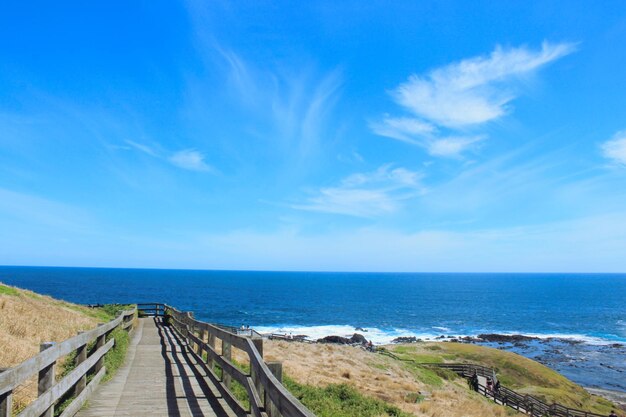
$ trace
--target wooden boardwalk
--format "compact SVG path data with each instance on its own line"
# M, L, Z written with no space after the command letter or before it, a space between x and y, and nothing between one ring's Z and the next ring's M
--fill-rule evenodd
M207 376L202 366L198 365L194 355L190 354L189 348L169 326L163 325L161 317L139 318L139 323L132 337L125 364L108 383L101 385L94 393L87 406L76 415L80 417L107 417L118 416L139 417L143 416L206 417L231 417L235 416Z

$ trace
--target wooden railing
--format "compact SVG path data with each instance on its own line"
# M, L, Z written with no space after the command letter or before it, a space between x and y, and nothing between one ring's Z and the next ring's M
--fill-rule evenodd
M12 417L12 407L13 391L33 377L37 376L38 390L38 397L19 413L18 417L51 417L55 414L54 409L60 400L70 399L71 401L59 416L64 417L73 416L82 406L102 379L106 371L104 364L104 356L114 345L115 339L106 340L108 335L115 329L120 328L130 331L136 309L121 312L117 318L90 331L80 333L76 336L59 343L43 343L40 347L40 353L16 366L8 369L0 374L0 417ZM75 358L74 369L57 382L55 376L56 362L63 357L74 353ZM90 344L94 344L90 352Z
M165 304L152 303L148 304L137 304L140 314L161 316L189 346L191 352L202 366L225 400L238 417L246 417L251 415L257 417L315 417L315 415L297 400L281 383L282 367L281 363L265 363L263 359L263 339L255 332L244 329L241 335L238 328L211 324L194 319L192 313L185 313ZM250 372L245 372L233 362L232 355L232 347L242 350L249 358ZM249 411L237 400L231 388L233 379L242 385L246 391L249 401ZM221 340L219 353L217 347L217 340ZM221 374L216 373L216 367L221 368Z
M478 392L483 395L494 400L497 403L508 406L529 415L539 417L549 416L560 417L606 417L598 414L581 410L569 408L557 403L547 404L532 396L520 394L506 387L502 386L496 391L488 388L482 385L478 385ZM421 364L425 366L431 366L450 370L461 376L470 379L475 373L479 376L487 377L491 377L496 374L493 369L479 365L471 364Z
M478 392L483 395L494 400L496 403L516 409L516 410L535 417L608 417L603 415L571 408L555 403L549 405L534 397L529 395L523 395L501 385L498 391L490 390L482 385L478 385ZM495 370L481 365L465 363L419 363L410 359L402 358L387 350L384 349L377 352L401 361L412 362L423 367L435 367L449 370L465 378L469 379L475 374L487 378L496 375Z

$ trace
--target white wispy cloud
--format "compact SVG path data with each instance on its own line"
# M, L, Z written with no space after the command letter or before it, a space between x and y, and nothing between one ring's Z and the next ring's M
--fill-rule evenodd
M601 145L601 149L604 156L609 159L618 164L626 166L626 130L617 132L610 140L605 142Z
M229 94L235 98L249 114L250 119L258 120L254 129L272 141L268 144L273 148L279 150L297 163L316 154L320 147L324 146L322 139L333 134L329 133L333 109L340 96L343 83L343 74L339 68L321 73L312 64L300 63L296 68L274 63L261 65L249 62L244 56L218 45L210 48L218 51L218 64L223 67Z
M311 197L303 204L291 205L296 209L348 215L360 217L373 217L396 212L401 206L402 201L416 196L424 192L424 188L421 183L422 174L402 168L393 168L389 165L385 165L370 173L357 173L344 178L338 186L321 188L315 195Z
M552 43L544 42L539 50L532 50L526 47L510 48L497 47L489 55L470 58L434 69L423 75L412 74L408 79L390 92L395 102L411 115L399 118L386 117L380 122L369 125L376 134L423 146L434 156L457 156L477 142L479 136L465 137L463 129L477 126L494 120L510 112L509 103L521 94L516 87L516 81L533 74L545 65L575 51L575 45L570 43ZM447 138L441 139L440 135L455 136L454 140ZM441 133L445 130L450 131L454 134Z
M464 151L473 146L485 138L483 136L460 136L456 137L449 137L432 139L425 142L429 154L433 156L452 157L457 157Z
M414 138L424 136L428 137L436 133L436 129L433 125L417 119L409 117L403 117L395 118L387 116L380 122L376 122L370 123L370 127L376 134L403 141L414 144L418 144L420 143Z
M213 167L206 163L204 153L194 149L185 149L173 152L163 150L162 147L157 145L153 146L129 140L124 141L132 148L154 158L165 161L179 168L187 170L205 172L215 171Z
M153 157L159 157L159 155L157 151L150 146L133 141L129 140L124 141L133 148L140 151L141 152Z
M446 127L457 127L483 123L504 115L507 110L506 105L518 95L504 82L530 74L546 64L566 55L574 51L574 45L567 43L552 44L544 41L540 50L534 51L524 47L506 49L498 46L490 55L471 58L433 70L424 76L411 75L407 81L395 89L392 94L397 102L417 116Z
M205 157L203 153L193 149L186 149L173 153L167 160L174 165L184 169L195 171L210 171L213 169L204 161Z

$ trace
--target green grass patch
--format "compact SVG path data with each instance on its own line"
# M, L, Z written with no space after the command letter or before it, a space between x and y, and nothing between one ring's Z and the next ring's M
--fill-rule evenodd
M105 359L104 361L106 369L106 374L103 379L104 382L110 380L117 370L121 367L124 362L128 348L130 338L128 333L124 330L120 328L117 328L108 335L107 341L114 337L115 341L115 346L105 355Z
M410 393L405 396L405 401L408 403L418 403L422 402L425 398L422 394L416 393Z
M368 366L369 366L375 369L384 370L384 371L388 370L388 365L381 363L372 362L368 362Z
M394 417L411 417L411 415L402 411L398 408L383 401L362 395L354 388L346 384L332 384L325 387L316 387L308 385L299 384L290 378L285 376L283 383L290 392L297 398L308 408L319 417L381 417L385 416Z
M409 370L414 376L417 380L427 385L438 388L444 385L443 378L437 373L441 370L434 368L429 368L410 362L403 362L405 368Z
M16 296L20 296L20 292L16 289L12 287L2 284L0 284L0 295Z
M405 345L398 345L393 348L392 351L397 354L401 354L412 353L416 352L416 348L415 346Z
M244 409L249 410L250 399L247 391L244 386L235 380L231 380L231 384L230 391L243 407Z
M399 347L403 358L425 363L438 363L433 357L441 358L441 362L461 362L478 364L495 369L502 384L523 394L530 394L548 403L556 402L569 407L590 411L600 414L607 414L613 406L610 402L596 396L591 395L581 387L551 369L536 362L511 352L476 345L459 343L431 343L420 348L416 347L411 354L411 347L399 346L393 349L395 353ZM407 364L408 369L413 372L417 379L429 385L438 386L444 379L452 379L453 375L447 375L448 371L434 368L427 370L415 365Z

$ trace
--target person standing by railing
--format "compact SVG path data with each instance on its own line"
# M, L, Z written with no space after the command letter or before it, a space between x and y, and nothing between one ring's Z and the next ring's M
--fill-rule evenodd
M479 380L478 375L476 370L475 370L470 380L471 386L471 387L474 391L478 392L479 388Z

